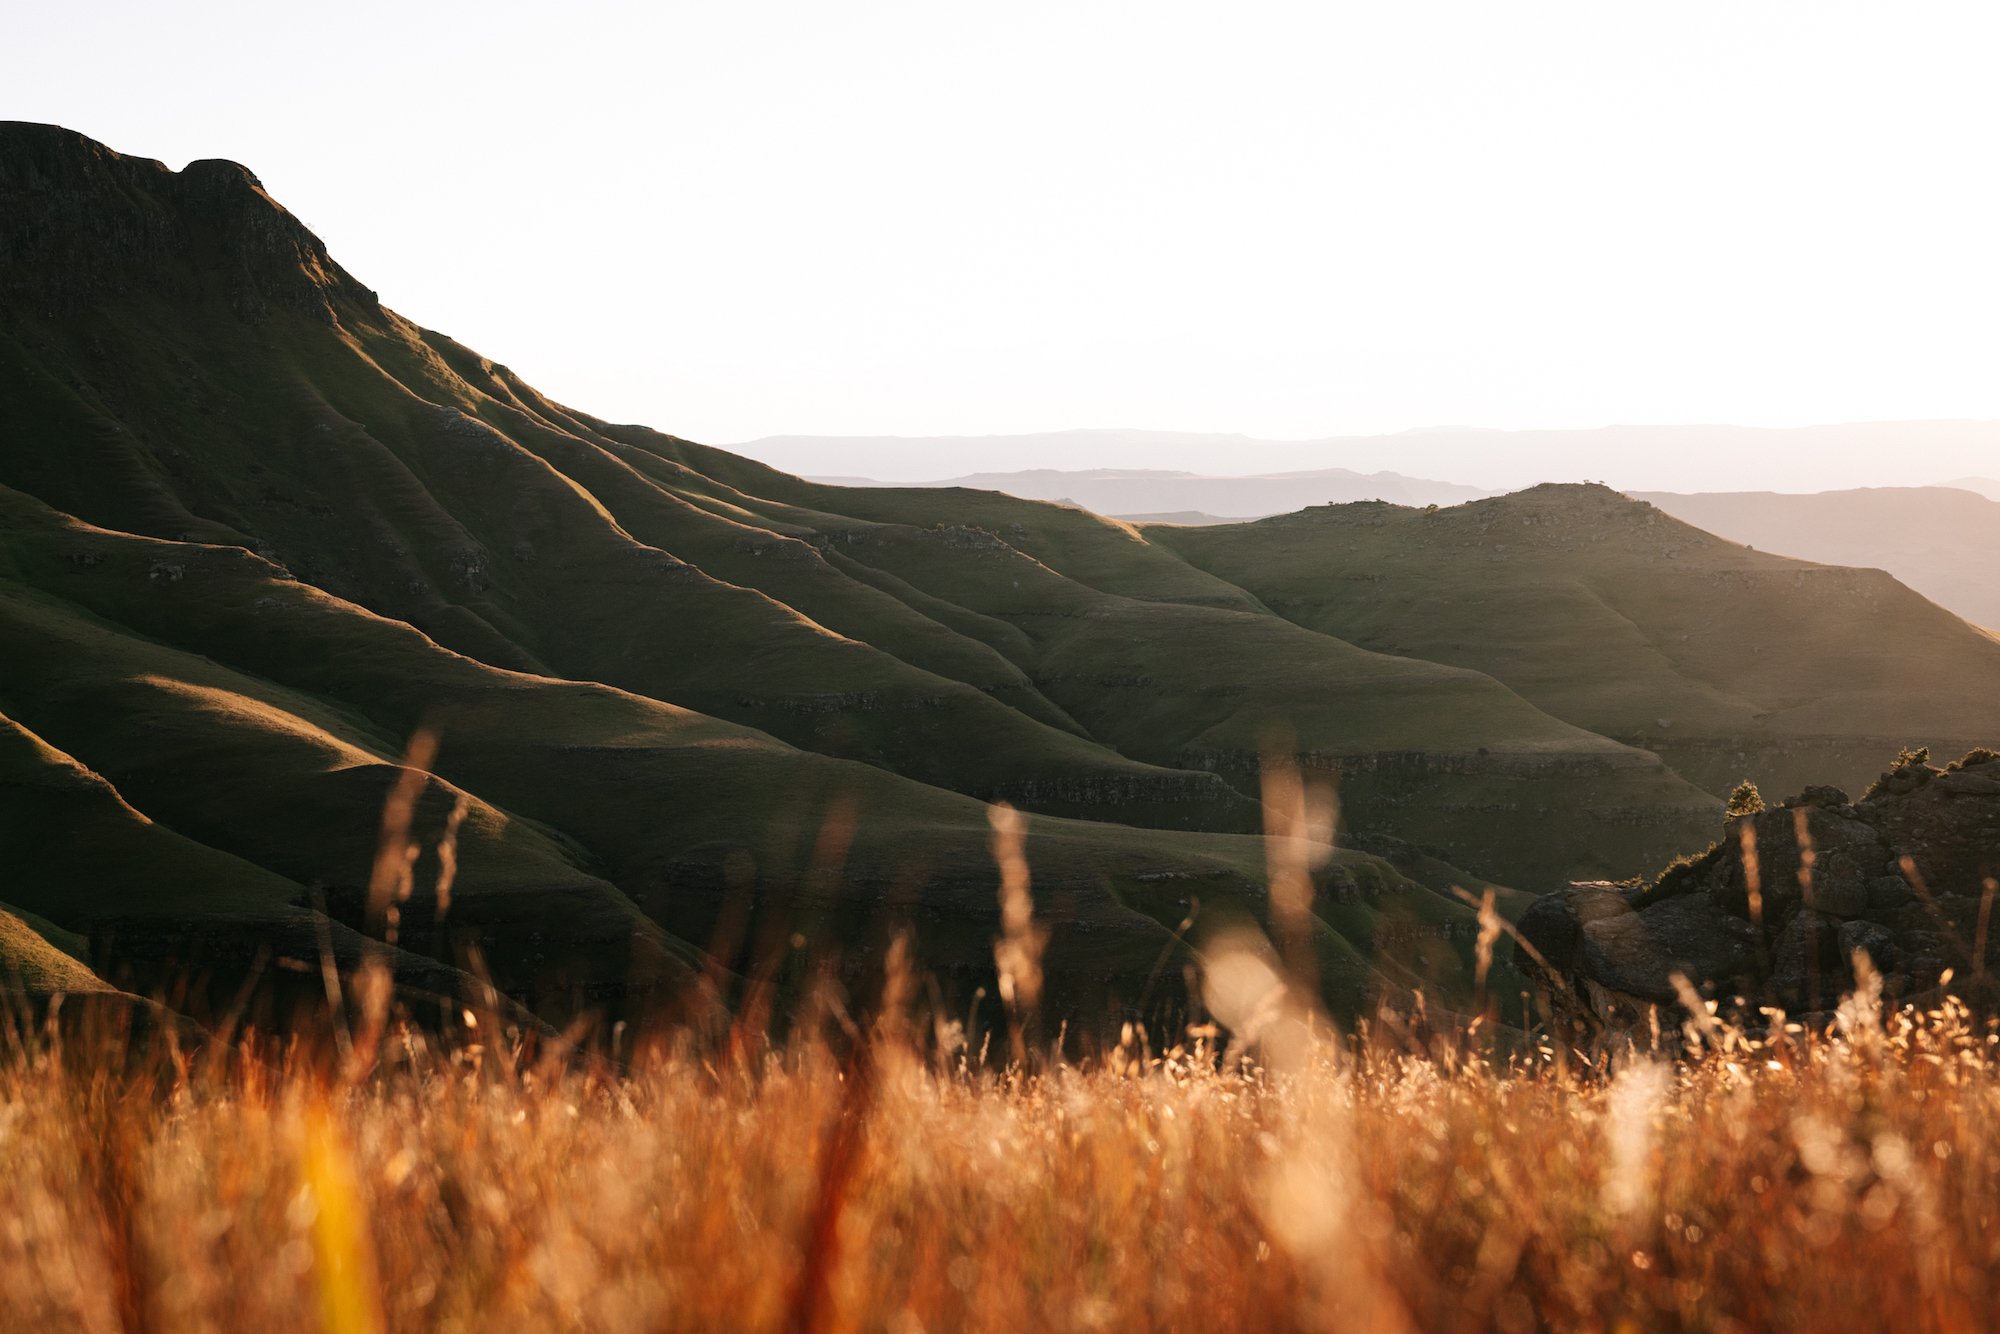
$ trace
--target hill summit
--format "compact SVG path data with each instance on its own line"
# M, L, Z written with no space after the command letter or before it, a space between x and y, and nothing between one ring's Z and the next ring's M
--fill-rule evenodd
M237 313L253 318L272 306L299 311L333 323L343 303L379 314L377 297L334 263L321 240L267 194L250 169L225 159L198 160L176 173L151 160L127 157L61 127L10 122L0 129L0 203L8 214L0 293L50 314L83 312L95 298L135 289L192 301L226 299Z

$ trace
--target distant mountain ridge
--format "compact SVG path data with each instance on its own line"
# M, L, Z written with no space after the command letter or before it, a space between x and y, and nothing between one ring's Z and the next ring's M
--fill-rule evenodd
M1254 518L1320 504L1378 499L1406 505L1453 504L1488 494L1478 488L1403 476L1389 471L1367 474L1337 468L1250 476L1213 476L1165 470L1098 469L1073 471L1054 469L969 474L924 485L985 489L1023 498L1072 504L1103 514L1192 511L1214 515Z
M1446 479L1494 493L1552 481L1602 481L1623 490L1689 492L1715 489L1801 491L1901 484L1910 478L1981 474L2000 453L2000 422L1939 420L1844 423L1780 428L1696 424L1512 430L1448 427L1300 440L1261 439L1245 435L1127 430L1080 430L992 436L775 436L731 446L736 451L794 471L873 477L909 483L974 472L1031 470L1164 469L1211 475L1288 473L1332 468Z
M1978 625L2000 628L2000 502L1962 487L1912 487L1797 494L1759 492L1694 494L1636 493L1637 497L1709 532L1765 550L1821 562L1887 570L1913 589Z
M1972 491L2000 503L2000 481L1989 477L1965 477L1941 484L1947 487Z

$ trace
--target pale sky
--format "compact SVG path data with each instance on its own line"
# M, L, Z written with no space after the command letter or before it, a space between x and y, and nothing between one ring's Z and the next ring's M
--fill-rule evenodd
M1297 439L1453 423L1512 428L1688 421L1774 425L1898 418L2000 418L2000 189L1994 172L2000 5L1727 0L1310 4L1028 3L399 4L15 3L0 41L0 117L53 121L177 168L200 156L242 160L391 306L508 364L544 391L594 413L723 444L773 434L980 434L1114 426Z

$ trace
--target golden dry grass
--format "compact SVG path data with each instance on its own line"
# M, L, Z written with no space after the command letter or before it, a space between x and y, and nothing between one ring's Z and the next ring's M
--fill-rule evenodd
M31 1044L0 1072L0 1328L47 1329L484 1329L1818 1328L1979 1329L2000 1319L2000 1045L1951 1001L1937 1011L1887 1016L1850 1004L1845 1032L1755 1040L1716 1026L1674 1061L1637 1053L1589 1066L1547 1050L1509 1061L1356 1041L1289 1044L1285 1060L1226 1069L1198 1043L1149 1057L1137 1039L1088 1065L1013 1076L937 1067L890 1033L857 1065L812 1041L748 1056L683 1044L618 1069L572 1061L525 1068L475 1044L446 1049L392 1030L375 1071L346 1082L298 1053L166 1061L139 1077Z

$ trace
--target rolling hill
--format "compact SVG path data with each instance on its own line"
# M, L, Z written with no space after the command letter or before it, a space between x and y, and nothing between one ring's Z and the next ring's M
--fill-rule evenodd
M1002 798L1027 810L1038 910L1050 926L1050 1003L1067 1014L1138 995L1188 947L1180 922L1264 912L1257 765L1274 737L1338 783L1350 841L1316 873L1317 948L1329 996L1343 1013L1385 987L1463 994L1474 932L1452 883L1546 887L1570 877L1639 873L1712 834L1719 771L1701 746L1662 749L1628 714L1655 687L1704 745L1730 729L1754 769L1893 692L1829 619L1779 599L1758 606L1794 726L1754 725L1762 706L1707 679L1740 626L1700 606L1742 582L1686 583L1672 553L1635 547L1623 577L1636 589L1666 588L1693 646L1637 684L1620 679L1633 630L1613 617L1549 618L1541 649L1513 616L1452 621L1465 645L1444 652L1380 582L1431 552L1423 510L1348 507L1416 526L1345 571L1340 523L1291 552L1257 548L1294 524L1146 530L1077 509L963 487L838 487L549 401L507 367L393 313L239 165L207 160L175 172L51 126L0 124L0 646L0 901L82 941L107 978L143 988L198 957L220 996L262 969L313 996L323 955L346 967L378 948L409 996L447 1001L491 983L546 1016L680 999L713 954L730 978L772 967L794 988L828 965L864 978L900 923L955 1006L988 985L998 920L985 803ZM1837 570L1813 585L1862 588L1926 627L1940 688L1989 679L1949 617L1874 576ZM369 894L384 817L406 793L414 859L392 946ZM1450 548L1468 585L1488 580L1507 549L1475 523ZM1438 512L1492 516L1549 502L1534 495ZM438 738L427 773L404 764L415 735ZM1951 736L1984 716L1944 707L1934 721ZM1521 665L1537 655L1568 662L1566 684ZM1925 717L1891 718L1910 740Z
M0 129L0 626L0 710L11 738L1 836L10 903L83 937L115 967L139 970L196 949L219 974L253 967L261 952L307 965L320 945L353 962L381 814L410 734L434 726L443 748L417 803L420 885L434 882L452 813L458 876L446 918L419 893L403 913L398 979L425 995L463 991L466 945L503 991L551 1009L679 989L702 947L734 928L736 965L788 923L862 967L895 919L913 920L925 955L946 977L986 973L997 915L983 801L1005 797L1036 813L1029 842L1046 916L1060 927L1048 962L1054 994L1071 999L1137 989L1195 899L1259 910L1262 857L1252 766L1288 669L1314 683L1329 716L1411 691L1492 716L1491 741L1629 766L1634 800L1700 803L1653 759L1559 725L1477 675L1385 660L1302 633L1110 520L971 492L836 492L640 428L616 428L547 402L507 370L388 312L239 166L207 161L175 173L50 126ZM1326 867L1325 977L1339 995L1463 965L1465 908L1372 857L1343 853ZM1255 669L1217 678L1184 661L1144 690L1137 641L1187 634L1266 641ZM1151 718L1122 708L1136 694L1157 696Z
M1862 784L1907 741L1956 754L2000 733L2000 642L1878 571L1821 565L1755 551L1680 522L1658 508L1598 486L1547 485L1435 512L1374 504L1332 507L1235 526L1145 529L1150 541L1179 550L1194 564L1253 592L1269 609L1303 626L1382 652L1408 655L1490 673L1554 716L1660 755L1679 772L1717 792L1746 775L1785 792L1816 782Z

